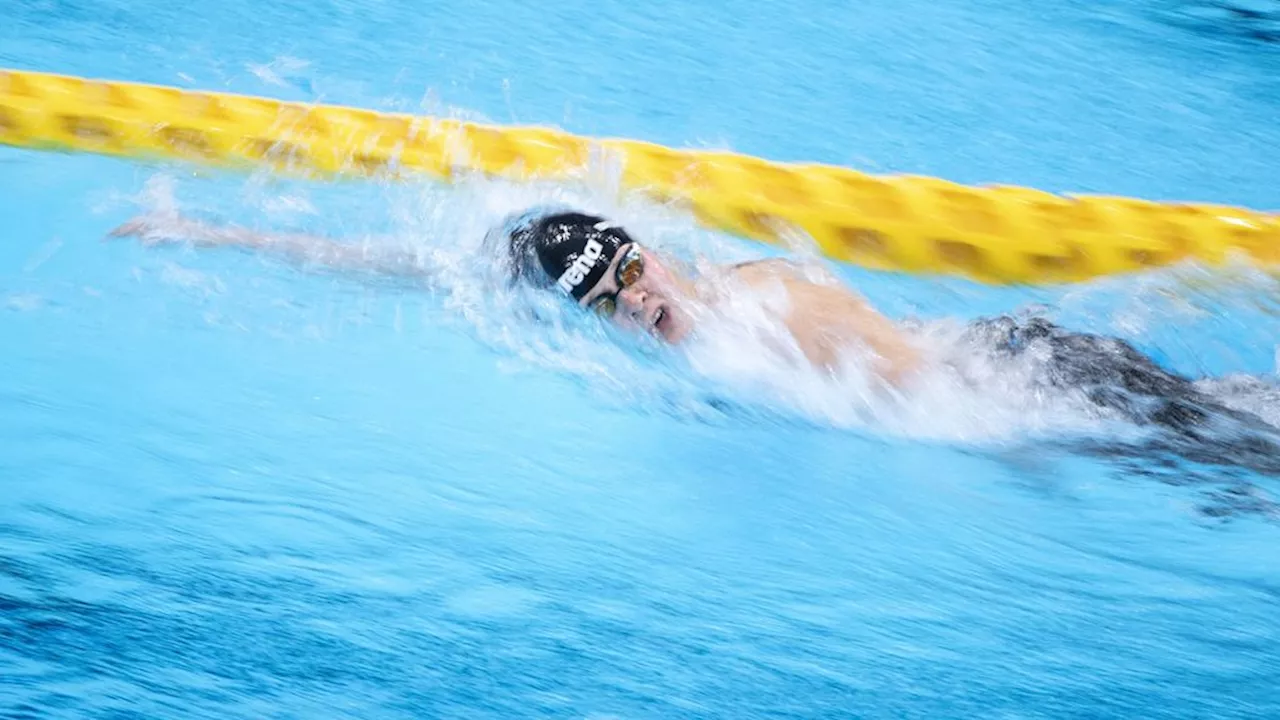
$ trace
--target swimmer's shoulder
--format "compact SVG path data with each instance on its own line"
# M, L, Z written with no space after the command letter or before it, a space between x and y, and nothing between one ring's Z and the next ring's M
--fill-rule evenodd
M819 266L808 265L788 258L767 258L735 264L727 268L728 273L737 281L749 287L760 289L772 287L785 289L789 294L801 296L851 295L853 290L846 286L827 270Z
M816 268L785 258L768 258L739 264L729 267L736 280L746 286L757 290L780 289L784 291L795 309L802 311L798 319L827 322L823 318L840 317L842 322L849 321L867 322L878 315L861 295L821 268Z
M725 271L735 278L750 285L756 285L763 282L783 280L788 282L803 278L803 270L798 264L791 260L784 258L766 258L738 263L728 266Z

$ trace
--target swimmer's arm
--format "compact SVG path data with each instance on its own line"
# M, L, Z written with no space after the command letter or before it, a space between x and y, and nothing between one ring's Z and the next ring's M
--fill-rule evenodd
M871 349L876 357L874 361L876 373L892 384L899 385L920 368L922 359L919 350L911 345L902 331L890 320L854 294L839 288L815 285L806 287L805 292L811 299L812 314L808 319L797 316L793 319L793 325L801 325L796 334L807 336L806 353L817 364L833 366L851 341L859 341Z
M111 237L135 237L147 244L177 241L186 241L202 247L232 247L273 254L300 265L321 266L337 270L403 276L422 276L428 274L416 255L403 249L342 243L313 235L282 233L264 233L234 226L218 226L184 218L165 217L157 218L143 217L127 222L110 232Z
M911 344L899 327L856 294L841 285L814 283L800 276L793 266L783 263L762 263L750 270L748 279L759 282L775 279L785 282L792 302L792 311L787 320L789 328L809 361L818 366L833 370L851 343L859 342L875 353L874 370L890 384L900 385L923 365L923 359L919 350Z

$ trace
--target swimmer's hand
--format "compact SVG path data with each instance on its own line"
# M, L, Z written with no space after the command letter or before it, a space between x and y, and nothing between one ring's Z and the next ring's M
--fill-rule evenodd
M263 233L239 227L214 225L172 214L139 215L108 232L111 238L134 237L147 247L170 243L187 243L202 247L232 247L276 255L295 263L346 271L354 271L404 277L420 277L429 274L417 255L409 250L393 247L384 242L357 245L305 234Z
M224 246L233 245L251 248L262 247L268 243L269 238L240 228L214 226L194 220L171 214L147 214L132 219L111 230L108 235L113 238L134 237L147 247L170 243L188 243L200 246Z

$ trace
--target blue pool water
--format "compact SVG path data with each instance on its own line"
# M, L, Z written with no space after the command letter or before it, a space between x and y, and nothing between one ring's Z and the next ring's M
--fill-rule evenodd
M1178 459L1096 457L1060 440L1122 432L1001 381L976 394L941 385L899 407L725 356L701 358L707 374L610 344L591 324L531 324L485 285L475 237L508 209L560 196L612 210L653 242L738 259L763 249L697 229L688 219L612 199L599 188L320 186L0 148L0 718L848 717L867 718L1256 718L1280 716L1280 560L1276 478ZM1237 27L1221 4L1151 0L1033 3L980 0L692 4L676 2L415 3L405 0L229 1L195 10L168 3L29 0L0 8L0 66L560 126L573 131L983 182L1280 208L1280 49ZM1275 374L1280 288L1264 274L1191 268L1070 288L992 288L842 268L847 278L894 317L975 317L1044 303L1062 323L1121 335L1183 373ZM344 237L389 236L416 246L438 279L425 289L301 270L262 257L102 240L111 228L141 210L172 206L199 217Z

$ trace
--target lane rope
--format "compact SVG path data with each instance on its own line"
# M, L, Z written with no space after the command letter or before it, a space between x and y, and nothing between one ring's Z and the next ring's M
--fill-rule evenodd
M457 120L26 71L0 69L0 144L45 151L93 153L140 160L181 161L234 169L260 169L316 179L429 177L445 183L467 173L517 180L580 178L594 162L616 162L624 187L682 207L710 227L768 243L782 243L788 230L803 230L828 258L870 268L919 274L957 275L993 284L1039 284L1077 281L1165 266L1190 259L1217 266L1237 252L1262 265L1280 264L1280 214L1202 203L1169 203L1114 196L1060 195L1014 186L970 186L918 175L876 176L832 165L779 163L730 152L675 149L635 140L586 138L546 127L501 127Z

